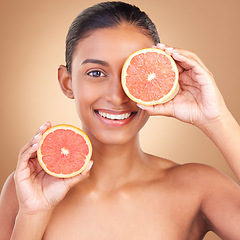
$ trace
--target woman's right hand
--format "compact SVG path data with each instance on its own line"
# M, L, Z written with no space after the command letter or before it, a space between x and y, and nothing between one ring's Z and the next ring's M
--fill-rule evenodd
M45 172L40 165L37 158L37 152L42 135L47 129L51 127L51 122L46 122L39 130L35 137L29 142L20 150L17 168L14 177L16 188L17 196L19 204L19 210L27 214L35 214L48 211L52 211L57 204L63 199L71 187L72 187L80 181L87 177L90 169L92 165L92 160L86 169L80 174L74 177L65 179L61 178L57 178L50 175Z

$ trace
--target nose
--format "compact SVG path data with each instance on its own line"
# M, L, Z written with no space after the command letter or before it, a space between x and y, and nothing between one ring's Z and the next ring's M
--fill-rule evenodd
M116 77L110 80L106 90L105 100L108 102L111 102L113 105L118 106L122 105L122 104L126 103L130 100L126 94L125 93L122 86L121 81L121 77Z

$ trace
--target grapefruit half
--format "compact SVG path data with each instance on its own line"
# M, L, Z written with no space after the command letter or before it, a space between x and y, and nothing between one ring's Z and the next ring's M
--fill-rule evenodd
M127 96L132 100L143 105L154 105L166 102L172 99L177 93L179 89L178 78L178 70L175 62L172 57L162 50L155 48L146 48L137 51L130 55L125 62L122 69L122 74L121 79L123 88Z
M80 173L85 169L89 162L91 158L92 152L92 146L90 141L87 135L80 129L74 126L62 124L63 125L57 125L50 128L45 132L43 134L37 154L39 162L42 168L49 174L56 177L63 178L67 178L72 177Z

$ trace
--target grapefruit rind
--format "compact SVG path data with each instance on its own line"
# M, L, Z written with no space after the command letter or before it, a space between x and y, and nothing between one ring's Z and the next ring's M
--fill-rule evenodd
M127 59L124 64L122 69L121 82L124 90L126 94L129 98L135 102L148 106L149 105L155 105L165 103L169 101L175 97L179 90L178 75L179 77L177 66L175 62L171 56L164 51L160 49L154 48L146 48L137 51L131 54ZM154 52L165 55L170 61L172 68L172 69L175 73L175 78L174 83L170 91L160 99L153 101L143 101L140 99L135 97L130 93L128 88L126 85L126 80L128 75L127 72L128 66L129 66L132 59L134 57L139 54L143 53L147 53L148 52Z
M52 176L60 178L68 178L73 177L79 174L85 170L91 158L92 152L92 145L89 138L88 137L82 130L74 126L65 124L59 124L61 125L56 125L50 128L46 131L44 132L37 151L37 155L39 163L45 172ZM42 160L43 155L42 155L41 151L41 147L44 141L44 140L49 133L53 132L58 129L65 129L74 131L74 132L79 134L83 137L87 144L89 149L88 155L86 157L84 165L77 171L75 171L69 174L57 173L55 173L49 170L45 163Z

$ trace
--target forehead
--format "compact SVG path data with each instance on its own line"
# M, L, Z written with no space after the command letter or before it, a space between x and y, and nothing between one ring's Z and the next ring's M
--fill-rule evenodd
M120 25L120 26L112 28L99 29L94 31L87 37L80 41L77 46L75 51L72 64L74 69L74 63L78 63L90 58L103 60L111 63L115 60L120 61L125 61L128 56L133 52L142 48L151 47L154 43L152 39L141 32L137 27L126 25Z

